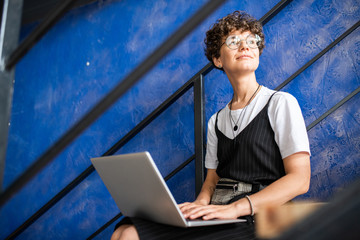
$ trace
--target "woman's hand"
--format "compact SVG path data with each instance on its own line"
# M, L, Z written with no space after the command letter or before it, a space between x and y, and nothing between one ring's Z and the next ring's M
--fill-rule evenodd
M192 219L202 218L203 220L220 219L234 219L238 218L241 214L238 213L238 210L235 204L221 205L204 205L194 202L192 203L184 203L179 205L180 209L182 212L185 218Z
M178 205L185 218L188 218L189 213L194 209L196 209L200 207L208 205L205 201L199 201L197 200L193 202L186 202Z

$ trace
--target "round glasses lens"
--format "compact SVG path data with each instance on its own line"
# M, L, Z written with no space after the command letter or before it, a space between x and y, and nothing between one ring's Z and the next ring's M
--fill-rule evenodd
M225 43L230 49L234 50L238 48L240 44L241 40L239 37L240 36L232 35L234 36L230 36L226 39Z
M258 38L260 37L257 37L254 35L250 34L246 39L247 45L251 48L256 48L258 47L257 42L258 44L259 40Z

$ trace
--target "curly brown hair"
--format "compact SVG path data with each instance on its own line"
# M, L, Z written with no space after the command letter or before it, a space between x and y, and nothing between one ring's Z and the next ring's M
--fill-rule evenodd
M261 39L258 45L260 56L265 46L264 41L264 35L261 23L253 17L247 13L242 11L236 11L222 18L217 20L213 26L206 32L206 37L204 40L205 46L204 50L206 56L211 63L217 68L213 62L213 58L220 58L220 49L222 45L225 38L234 30L249 31L254 34L257 34ZM222 68L217 69L223 70Z

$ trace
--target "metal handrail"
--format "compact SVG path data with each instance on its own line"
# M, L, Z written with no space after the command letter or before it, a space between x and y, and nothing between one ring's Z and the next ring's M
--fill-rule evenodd
M344 104L351 99L360 92L360 87L359 87L356 89L344 98L331 108L315 120L310 124L307 127L307 131L309 131L315 126L323 120L328 116L339 108Z

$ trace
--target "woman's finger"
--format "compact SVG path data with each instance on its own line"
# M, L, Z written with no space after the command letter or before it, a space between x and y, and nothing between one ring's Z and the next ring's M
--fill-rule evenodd
M207 205L209 206L203 206L196 208L191 209L187 214L188 215L190 219L195 219L200 218L206 215L211 213L211 212L215 211L215 206L211 205Z
M178 204L178 206L180 209L192 203L188 202L183 202L185 203Z

